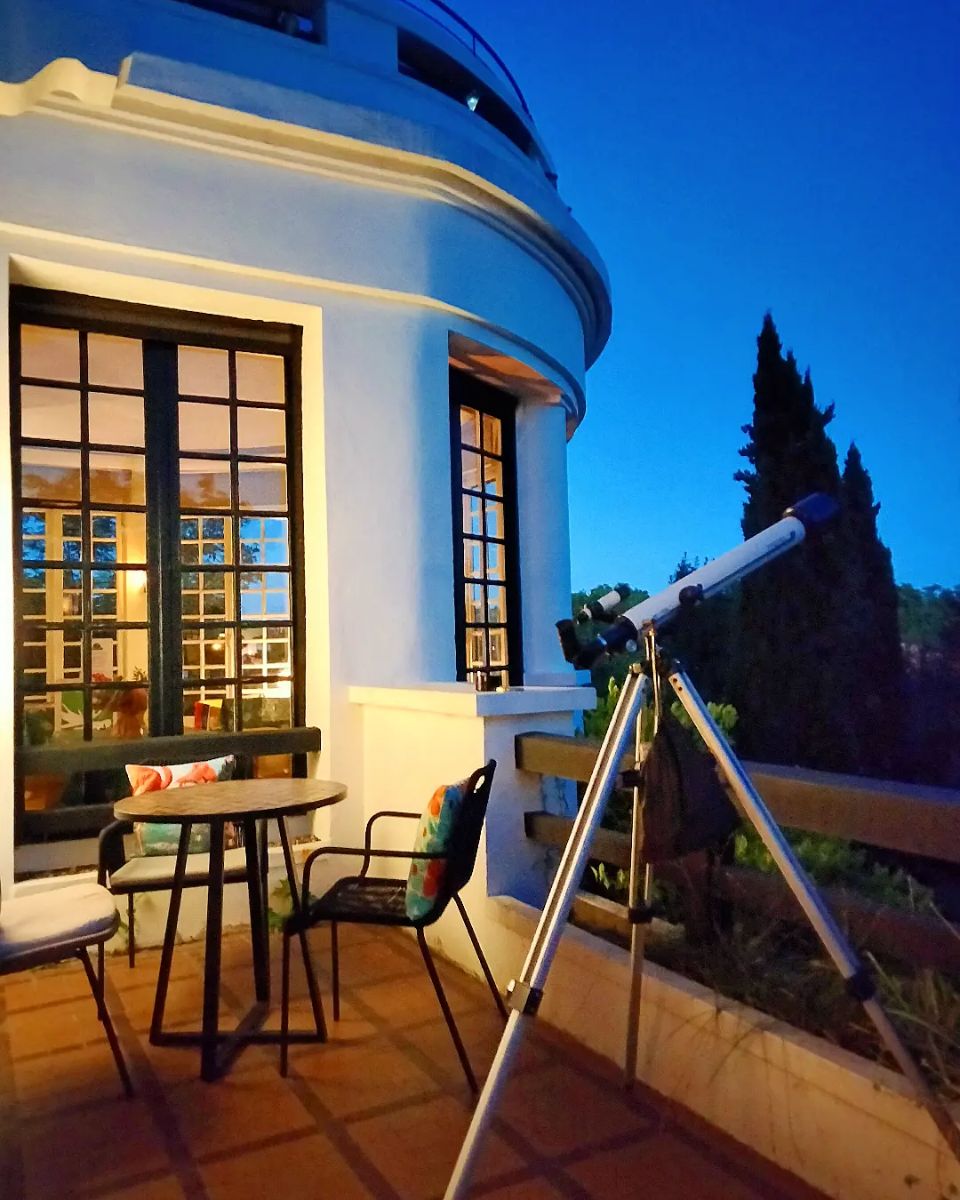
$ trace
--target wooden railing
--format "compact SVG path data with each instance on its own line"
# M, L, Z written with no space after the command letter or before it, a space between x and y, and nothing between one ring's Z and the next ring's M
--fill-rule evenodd
M912 785L746 762L748 773L777 822L788 828L839 837L885 849L960 864L960 791ZM838 919L859 946L917 965L960 971L960 927L932 914L914 913L876 903L844 888L820 889ZM782 878L748 869L721 865L712 867L711 886L715 897L799 924L807 921ZM589 739L530 733L516 737L516 767L539 774L587 782L600 745ZM686 860L657 867L657 875L682 887L694 919L702 897L704 864L698 855ZM526 813L526 835L541 844L562 847L569 835L573 820L541 812ZM630 844L628 835L601 829L591 849L591 858L616 866L629 867Z

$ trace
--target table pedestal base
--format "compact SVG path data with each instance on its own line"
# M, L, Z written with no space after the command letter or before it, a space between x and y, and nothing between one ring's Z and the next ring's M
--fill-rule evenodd
M224 820L210 820L210 860L206 925L202 1029L191 1031L164 1031L163 1021L183 889L192 822L182 824L149 1039L153 1045L199 1045L201 1049L201 1078L209 1082L222 1076L245 1045L326 1042L327 1034L320 996L304 932L301 936L301 946L316 1031L263 1030L262 1026L269 1012L270 988L268 926L266 915L266 862L261 863L255 819L243 819L256 1002L232 1031L219 1030L220 977L224 880ZM299 889L285 823L281 815L278 824L293 909L298 916L301 908Z

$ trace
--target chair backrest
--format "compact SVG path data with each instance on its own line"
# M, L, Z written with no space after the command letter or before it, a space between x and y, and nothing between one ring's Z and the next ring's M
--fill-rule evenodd
M438 891L437 901L431 914L431 921L441 914L448 902L467 884L473 872L497 761L491 759L469 777L466 784L464 796L457 808L449 838L445 872Z

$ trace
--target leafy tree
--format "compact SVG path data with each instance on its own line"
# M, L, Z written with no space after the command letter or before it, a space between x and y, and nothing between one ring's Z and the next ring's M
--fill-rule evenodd
M835 770L847 769L850 731L846 708L851 703L843 688L842 629L837 617L845 600L841 542L836 529L829 529L746 579L740 587L737 668L731 695L741 715L741 747L746 757ZM741 452L751 465L734 476L747 488L741 529L747 539L781 518L788 505L817 490L837 497L841 486L836 449L826 432L834 408L817 407L809 371L802 377L791 351L784 355L772 317L767 313L759 336L752 423L743 427L750 440Z
M843 610L837 615L843 627L843 656L841 664L847 675L846 687L849 698L850 769L871 775L892 776L900 774L905 760L906 725L903 658L898 613L898 598L890 552L879 538L876 520L880 505L875 503L871 481L856 445L850 445L841 480L843 562L845 582Z
M905 655L907 704L913 760L911 775L921 782L960 788L960 587L952 589L935 586L920 589L902 584L899 589L901 625Z

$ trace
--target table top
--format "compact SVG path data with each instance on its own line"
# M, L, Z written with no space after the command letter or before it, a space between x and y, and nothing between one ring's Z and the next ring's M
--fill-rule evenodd
M115 804L114 813L117 819L179 823L293 815L333 804L346 797L346 785L335 781L294 778L273 779L234 780L152 792L122 799Z

